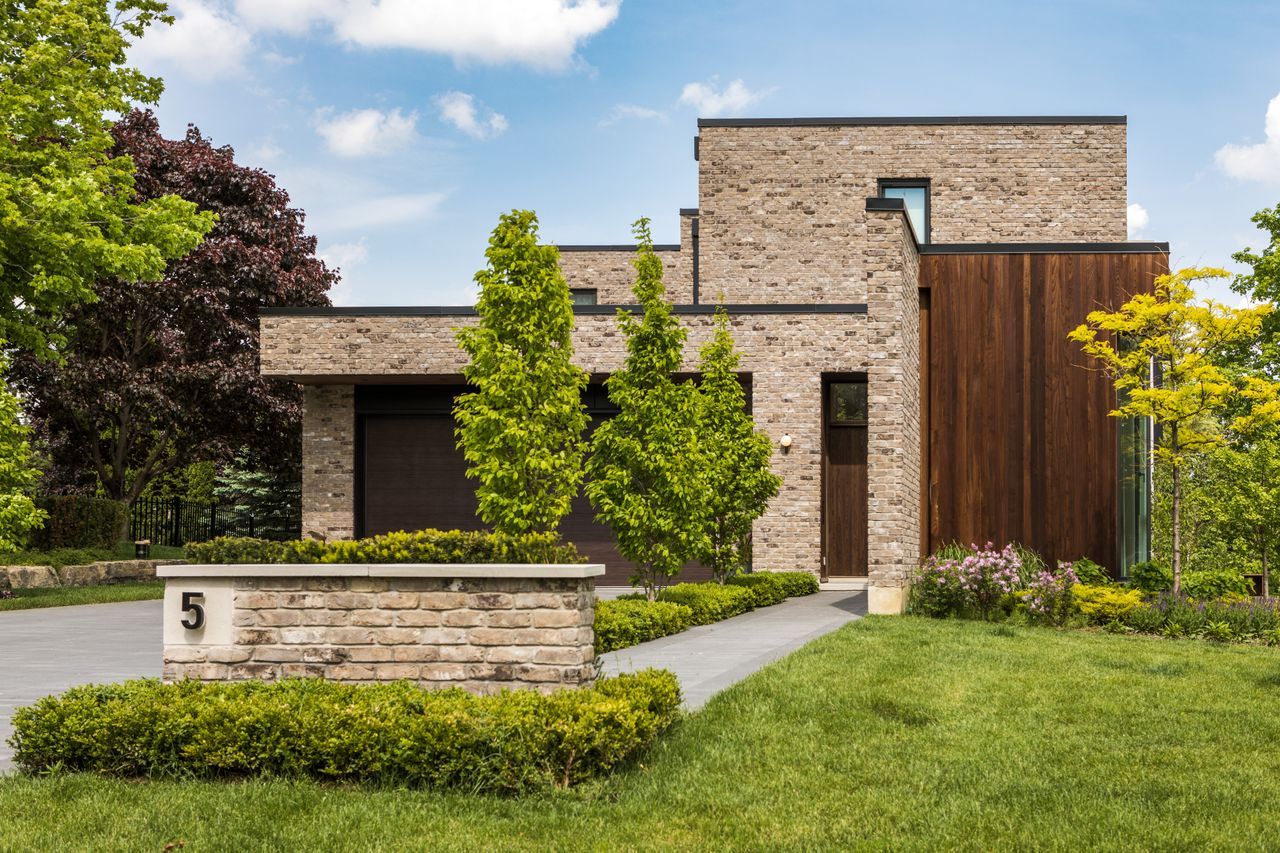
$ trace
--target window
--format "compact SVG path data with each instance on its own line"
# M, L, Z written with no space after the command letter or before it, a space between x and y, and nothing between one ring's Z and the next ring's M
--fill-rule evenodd
M843 381L829 383L828 420L830 424L858 425L865 424L868 418L868 404L867 385L865 381Z
M585 288L570 288L571 300L573 305L597 305L597 290Z
M1153 424L1150 418L1142 417L1118 418L1117 475L1117 519L1119 578L1128 580L1132 566L1151 560L1151 484L1153 439ZM1118 342L1121 353L1132 352L1133 340L1123 335ZM1128 401L1128 390L1120 390L1117 402L1121 407ZM1148 382L1154 387L1160 380L1154 366Z
M928 179L881 179L880 184L880 197L885 198L897 198L903 201L909 219L915 231L918 240L922 243L930 243L930 183Z

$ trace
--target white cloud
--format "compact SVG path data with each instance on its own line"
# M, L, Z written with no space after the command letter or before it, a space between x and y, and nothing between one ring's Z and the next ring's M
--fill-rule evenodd
M329 294L331 301L336 305L349 305L354 297L354 288L345 273L362 264L368 257L368 250L363 236L358 242L339 243L326 246L318 251L317 255L331 271L338 270L342 274L337 282L331 287Z
M249 148L246 153L252 161L244 165L254 166L262 164L269 164L278 160L285 152L273 139L269 138L256 145Z
M338 40L363 48L405 48L446 55L458 62L478 62L492 64L517 63L545 69L561 69L571 64L581 43L608 27L617 17L621 0L270 0L237 0L237 12L253 27L301 35L317 24L327 25Z
M438 96L434 99L440 113L440 119L478 140L502 134L508 127L508 122L503 115L483 107L478 107L474 97L467 93L451 91Z
M1140 204L1134 203L1127 206L1127 224L1128 238L1133 239L1139 237L1141 233L1149 223L1149 215L1146 209Z
M196 0L174 0L170 8L177 18L172 26L159 25L153 28L130 49L130 59L145 68L156 67L176 70L189 77L200 80L235 76L243 72L252 48L252 36L239 22L219 9Z
M428 219L435 214L445 197L444 193L433 192L427 193L369 197L355 202L345 202L330 212L313 210L311 218L316 231L331 230L368 230Z
M700 116L711 117L726 115L735 115L775 91L773 87L762 90L749 90L741 79L736 79L717 91L716 84L719 78L713 77L708 83L694 82L685 85L679 99L680 103L694 107Z
M667 121L667 114L663 111L657 110L641 106L626 103L616 105L605 118L599 122L601 127L612 125L627 119L644 120L654 120Z
M359 157L389 153L407 146L416 136L417 112L412 112L405 116L398 108L387 112L374 109L361 109L335 115L329 110L321 110L316 117L316 130L324 139L330 151L343 157Z
M1253 145L1226 144L1216 152L1215 159L1219 167L1227 174L1238 179L1268 182L1280 182L1280 93L1269 102L1265 118L1265 141Z

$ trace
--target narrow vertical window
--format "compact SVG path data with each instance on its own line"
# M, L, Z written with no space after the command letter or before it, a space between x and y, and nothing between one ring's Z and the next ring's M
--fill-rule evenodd
M1118 570L1120 579L1129 579L1132 566L1150 560L1151 518L1151 477L1153 436L1151 419L1144 417L1126 417L1118 419L1117 466L1117 504ZM1124 405L1126 392L1121 391L1117 403ZM1121 351L1131 348L1126 341L1120 340Z
M880 197L902 199L906 212L918 239L922 243L930 242L931 215L930 206L930 183L928 179L883 179L879 181Z

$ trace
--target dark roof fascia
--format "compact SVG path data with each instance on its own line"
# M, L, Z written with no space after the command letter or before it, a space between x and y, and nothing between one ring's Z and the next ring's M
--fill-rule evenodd
M918 116L896 117L813 117L777 118L698 118L698 128L721 127L801 127L824 126L902 126L959 125L1127 125L1127 115L1083 115L1061 116Z
M578 244L554 244L554 248L562 252L638 252L638 246L634 244L606 244L600 245ZM654 244L652 247L655 252L677 252L681 249L679 244Z
M278 307L260 309L260 317L379 317L402 316L476 316L476 308L469 306L395 306L349 307L328 306L324 307ZM777 315L781 314L867 314L867 305L863 303L789 303L775 304L738 303L722 305L729 314ZM619 311L635 312L641 309L636 305L579 305L572 307L576 315L611 315ZM714 315L717 304L679 304L672 306L673 313L680 315Z
M897 212L902 214L917 251L923 255L923 249L910 218L907 213L904 200L899 198L869 197L866 201L866 210L870 212Z
M690 208L679 208L678 212L680 216L699 216L699 208L695 207Z
M932 243L920 246L921 255L984 254L1169 254L1169 242L1132 242L1084 243L993 243L947 244Z

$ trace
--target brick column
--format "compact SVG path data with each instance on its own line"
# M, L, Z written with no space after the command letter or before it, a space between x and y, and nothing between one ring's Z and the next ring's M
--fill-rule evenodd
M306 537L317 534L327 539L351 539L354 535L354 470L355 436L354 385L320 385L304 387L302 499L302 535Z

